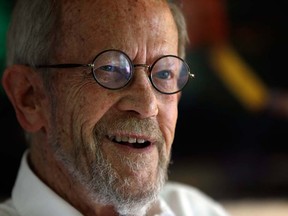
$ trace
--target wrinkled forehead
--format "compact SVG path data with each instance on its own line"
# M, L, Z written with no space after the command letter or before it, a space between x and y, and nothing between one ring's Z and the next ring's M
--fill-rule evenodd
M147 12L154 12L162 8L167 8L167 0L64 0L60 0L62 4L62 11L66 16L70 14L72 16L81 14L83 11L88 13L92 11L96 18L99 14L98 18L101 20L100 16L104 16L106 19L105 14L112 18L116 17L120 18L123 17L128 18L128 14L132 16L131 19L133 19L133 15L139 15L140 11L142 16L149 13Z
M174 21L166 0L93 0L63 0L62 2L61 31L66 40L70 42L74 41L73 46L77 46L77 42L82 47L81 42L88 44L90 39L97 40L99 44L106 44L109 37L110 43L121 43L128 38L131 43L136 42L136 40L148 41L151 38L159 39L159 36L163 38L165 34L170 34L166 31L176 30Z
M71 1L65 1L63 5L62 14L63 23L67 30L76 25L86 27L90 26L90 30L98 30L103 33L106 32L111 33L116 31L129 31L129 28L136 28L138 32L145 25L147 31L151 30L156 27L157 23L164 18L164 17L169 10L166 1L160 0L95 0L97 1L86 0L78 1L73 0Z

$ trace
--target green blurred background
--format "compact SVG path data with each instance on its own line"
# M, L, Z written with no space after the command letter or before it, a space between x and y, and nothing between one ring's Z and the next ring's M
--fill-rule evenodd
M5 63L5 48L6 36L6 32L8 27L10 12L12 7L13 1L9 1L1 0L0 5L0 68L1 74L0 74L2 77L2 73L4 69ZM1 94L5 93L3 91L2 84L1 86Z

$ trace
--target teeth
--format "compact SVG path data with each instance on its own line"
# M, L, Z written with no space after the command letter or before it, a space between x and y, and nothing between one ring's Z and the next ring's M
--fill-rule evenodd
M136 138L129 138L128 142L131 143L135 143L136 142Z
M117 142L121 142L122 141L121 137L116 136L115 139Z
M137 142L140 143L144 143L146 141L143 139L138 139Z
M116 137L109 136L109 137L112 141L113 137L117 142L122 142L137 143L143 143L146 141L143 139L138 139L130 137L122 136L114 136Z

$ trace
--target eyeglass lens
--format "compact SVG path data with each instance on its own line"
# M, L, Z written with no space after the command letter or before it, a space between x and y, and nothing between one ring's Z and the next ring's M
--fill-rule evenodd
M119 51L109 50L101 53L97 55L93 63L94 64L93 71L93 75L96 81L101 85L109 89L118 89L124 87L128 83L132 76L132 64L129 58L126 54Z
M122 88L129 83L132 77L133 73L133 64L128 56L123 52L116 50L107 50L102 52L95 57L93 71L93 75L96 81L102 86L109 89L118 89ZM181 90L186 84L189 78L189 68L187 64L180 58L176 56L168 55L169 56L164 56L155 61L151 66L150 71L150 75L149 77L152 84L157 90L163 93L168 94L175 93Z

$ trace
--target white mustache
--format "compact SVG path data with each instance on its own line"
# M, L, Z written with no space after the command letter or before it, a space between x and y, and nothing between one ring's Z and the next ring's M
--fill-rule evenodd
M130 137L131 134L134 139L143 140L158 143L164 143L164 139L163 135L158 124L155 120L151 119L139 119L134 117L128 116L122 116L120 117L116 117L108 119L104 117L95 125L94 130L94 134L110 137L117 136L123 136Z

